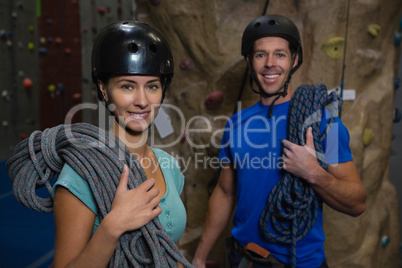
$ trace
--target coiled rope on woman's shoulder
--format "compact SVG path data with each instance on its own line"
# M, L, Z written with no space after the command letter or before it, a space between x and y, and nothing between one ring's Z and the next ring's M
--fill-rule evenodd
M36 189L46 186L50 194L52 191L51 180L59 174L65 162L72 167L89 185L96 201L100 214L101 221L110 210L123 168L123 164L127 164L130 168L128 188L133 189L146 180L146 176L141 166L128 149L114 134L86 123L79 123L71 125L62 125L42 131L34 131L29 138L22 141L16 146L14 155L7 161L6 165L10 178L13 183L13 193L18 201L29 208L42 212L53 212L53 201L52 197L44 198L36 195ZM109 263L109 267L177 267L177 262L181 263L186 267L192 267L168 235L159 221L158 217L139 229L123 234Z
M316 222L317 218L318 210L320 204L314 191L303 179L298 178L287 172L285 172L281 179L273 188L267 200L267 204L260 218L259 223L263 236L272 242L277 242L291 245L292 267L296 267L296 242L300 241L312 228ZM313 85L303 85L297 88L292 97L290 104L288 118L288 140L293 143L304 146L306 131L311 125L314 139L314 143L317 159L320 165L326 170L328 170L328 166L325 159L321 143L326 137L332 125L341 105L341 101L334 92L328 95L325 85L320 84L316 87ZM331 113L331 117L328 121L327 129L322 135L320 126L322 117L323 106ZM276 234L269 232L267 225L271 225Z

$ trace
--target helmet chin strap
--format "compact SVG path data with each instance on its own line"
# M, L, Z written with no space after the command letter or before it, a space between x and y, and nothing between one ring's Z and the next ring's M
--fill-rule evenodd
M265 98L269 98L277 95L277 96L272 102L269 109L268 114L268 118L271 118L273 113L273 108L275 103L281 96L283 97L287 96L288 92L287 93L289 83L290 83L291 78L291 74L289 74L289 77L286 82L285 85L281 88L275 93L269 94L264 91L255 75L251 70L250 73L250 77L249 81L251 89L256 93L264 97ZM257 90L253 88L253 80L257 85L259 90L257 92ZM281 91L282 88L285 90Z

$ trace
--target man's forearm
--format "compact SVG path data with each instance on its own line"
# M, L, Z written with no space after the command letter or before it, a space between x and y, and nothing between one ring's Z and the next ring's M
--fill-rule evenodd
M194 260L200 260L203 262L205 262L208 255L213 246L223 231L226 227L229 221L234 208L234 196L225 194L224 192L218 184L211 197L209 203L208 211L204 228L200 243L196 251L195 255Z

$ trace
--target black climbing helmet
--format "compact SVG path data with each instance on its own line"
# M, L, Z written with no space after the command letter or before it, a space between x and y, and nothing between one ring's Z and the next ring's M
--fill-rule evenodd
M292 69L291 73L293 73L299 68L302 63L302 47L300 35L297 26L289 19L285 17L278 15L265 15L255 19L249 23L244 32L242 38L241 54L246 58L250 54L253 47L254 41L263 37L267 37L272 36L281 37L285 39L289 42L291 46L295 48L298 56L298 64Z
M173 59L169 44L165 37L154 27L146 23L138 21L122 21L112 23L108 25L101 30L94 43L92 53L92 79L97 86L99 78L106 76L132 74L160 76L164 81L163 95L169 85L174 73ZM101 101L103 98L100 93Z

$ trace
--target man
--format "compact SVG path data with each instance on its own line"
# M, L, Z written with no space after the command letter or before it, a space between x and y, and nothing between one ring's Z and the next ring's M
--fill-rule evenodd
M300 144L289 141L288 135L292 126L288 122L297 110L291 102L295 98L315 89L302 90L306 87L299 87L295 92L290 83L291 76L302 63L302 48L299 32L295 24L287 18L277 15L266 15L253 20L244 31L242 41L242 54L246 59L250 73L250 78L257 86L259 90L251 89L260 94L260 102L236 114L228 121L223 137L219 157L222 162L222 168L217 185L209 201L209 207L202 237L192 263L198 268L205 267L207 255L220 235L227 225L234 209L231 249L228 257L232 267L328 267L325 261L322 204L324 202L336 210L356 217L365 211L366 192L353 162L349 146L349 133L338 117L331 116L325 107L329 99L325 90L325 99L322 104L322 121L318 122L318 127L304 127L308 122L304 119L295 130L302 131L305 141ZM300 209L294 204L284 204L291 199L296 199L305 195L309 206ZM316 136L322 134L329 130L322 142L317 142ZM305 191L301 195L297 190L298 184ZM301 216L300 223L293 219L301 214L308 216ZM307 102L301 99L299 104L303 105ZM313 117L314 113L308 119L314 123ZM290 192L286 191L293 186ZM279 216L283 212L285 216Z

